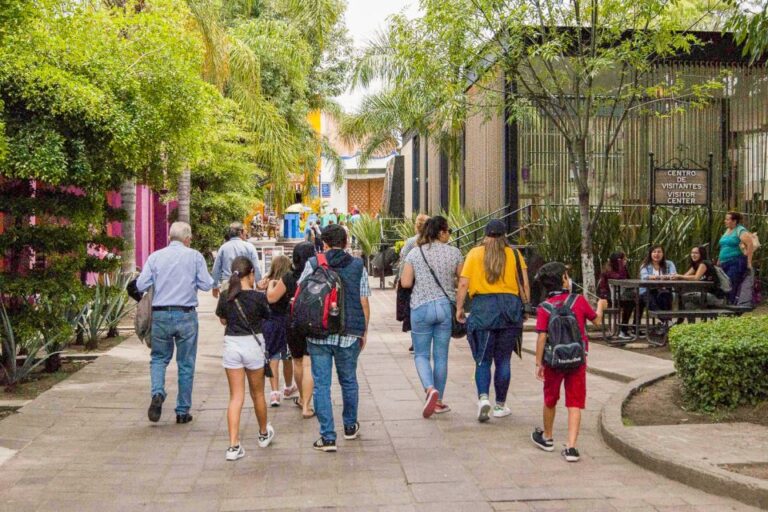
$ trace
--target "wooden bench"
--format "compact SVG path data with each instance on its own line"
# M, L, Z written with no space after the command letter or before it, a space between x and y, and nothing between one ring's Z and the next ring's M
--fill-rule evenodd
M722 308L720 309L682 310L674 311L649 311L650 316L655 319L660 320L661 324L656 325L649 328L648 338L651 343L657 345L662 346L666 344L668 340L669 323L673 320L678 319L684 319L689 320L693 323L699 319L706 321L724 316L733 316L741 313L728 309Z
M719 306L719 308L733 312L735 315L740 316L746 313L750 312L754 310L754 308L750 306L727 305Z

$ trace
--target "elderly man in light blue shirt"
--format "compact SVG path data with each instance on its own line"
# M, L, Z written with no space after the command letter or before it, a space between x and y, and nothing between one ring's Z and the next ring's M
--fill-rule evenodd
M194 376L198 333L198 320L196 310L198 304L197 290L207 291L212 289L214 282L209 273L203 255L190 247L191 229L188 223L176 222L171 225L169 236L170 242L169 246L150 255L136 283L138 291L143 292L154 286L152 305L151 354L150 371L152 400L148 412L149 421L158 422L162 412L162 405L166 397L165 384L166 369L173 355L175 344L178 369L178 392L176 408L176 423L188 423L193 417L189 414Z
M261 274L258 254L254 245L245 240L245 233L243 224L239 222L234 222L229 226L228 239L219 249L216 256L213 267L213 277L214 283L213 296L218 299L222 281L227 282L231 275L231 266L234 259L239 256L247 257L252 263L254 268L256 283L261 279Z

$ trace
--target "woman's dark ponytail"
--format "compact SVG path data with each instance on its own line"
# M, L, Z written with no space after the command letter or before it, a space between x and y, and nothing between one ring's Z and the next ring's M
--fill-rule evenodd
M231 268L232 272L229 281L227 300L232 302L242 290L241 282L241 278L248 276L253 272L254 268L252 262L247 258L243 256L238 256L233 260Z

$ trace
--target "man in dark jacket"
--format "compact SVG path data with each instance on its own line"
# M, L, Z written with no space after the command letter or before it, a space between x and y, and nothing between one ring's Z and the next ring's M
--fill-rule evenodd
M320 426L321 437L312 445L317 451L336 452L336 441L330 389L333 365L335 361L339 382L342 389L344 436L347 440L357 439L360 428L357 416L359 389L356 372L359 354L366 344L366 334L370 314L368 298L371 294L367 272L361 259L353 257L344 251L347 243L347 234L342 226L334 224L324 228L322 235L324 254L330 268L341 277L344 293L344 304L339 306L343 316L344 333L331 335L324 339L308 338L308 351L311 357L314 382L314 407ZM311 258L299 280L299 284L314 272L318 265L318 258Z

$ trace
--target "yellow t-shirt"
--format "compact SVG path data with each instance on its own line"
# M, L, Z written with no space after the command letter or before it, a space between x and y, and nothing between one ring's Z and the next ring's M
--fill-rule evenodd
M485 247L475 247L467 254L461 274L462 277L469 279L469 295L473 296L477 294L511 293L520 296L517 274L516 254L520 254L511 248L507 247L505 251L506 255L506 262L504 271L500 279L491 285L486 279L484 268L484 263ZM527 265L521 254L521 267L525 272Z

